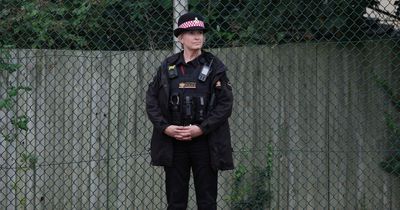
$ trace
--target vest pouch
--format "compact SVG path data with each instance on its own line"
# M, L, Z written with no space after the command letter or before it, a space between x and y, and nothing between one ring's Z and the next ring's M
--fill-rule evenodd
M182 121L181 113L181 98L180 94L176 93L172 93L174 94L171 94L169 102L169 108L171 112L172 122L170 122L174 125L181 125Z
M183 110L183 117L184 125L186 126L193 123L194 121L194 116L195 116L194 112L194 108L193 97L191 96L185 96L183 103L182 112Z
M201 96L195 98L195 107L196 107L195 119L196 123L200 123L203 122L207 115L207 105L205 97Z

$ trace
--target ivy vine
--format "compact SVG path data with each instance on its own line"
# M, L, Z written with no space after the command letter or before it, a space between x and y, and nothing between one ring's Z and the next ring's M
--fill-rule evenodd
M17 148L17 145L23 145L23 142L18 142L20 135L29 130L28 126L29 120L26 114L17 115L20 111L17 101L19 95L23 92L28 92L32 90L31 87L20 85L18 81L16 86L10 85L8 82L11 76L17 72L22 65L10 63L12 57L10 52L13 46L0 46L0 78L5 82L0 87L1 88L0 95L0 110L5 116L2 121L6 123L1 125L0 134L0 140L3 139L7 147L12 147ZM10 187L14 190L14 192L17 197L20 207L26 206L27 199L24 193L22 193L23 187L23 178L27 173L36 169L38 158L37 156L25 150L18 151L16 148L16 163L10 165L15 165L15 177Z
M231 204L231 208L234 210L261 210L270 207L272 198L271 183L272 171L273 157L273 153L272 146L268 144L267 150L265 154L266 160L265 164L262 166L248 166L244 164L239 164L235 170L233 177L233 181L232 190L231 194L226 198Z

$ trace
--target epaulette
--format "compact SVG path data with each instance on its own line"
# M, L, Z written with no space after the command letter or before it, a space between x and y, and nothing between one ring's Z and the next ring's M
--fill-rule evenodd
M173 55L166 58L163 63L163 69L166 69L168 74L168 78L171 79L178 77L178 71L175 65L173 65L179 58L179 53L177 53Z

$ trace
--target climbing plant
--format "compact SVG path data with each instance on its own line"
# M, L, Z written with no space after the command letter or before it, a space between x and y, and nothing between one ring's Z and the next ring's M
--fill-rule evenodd
M0 88L0 114L4 115L0 125L0 140L6 148L11 148L4 151L14 150L5 161L9 167L3 170L14 170L15 176L9 178L13 180L10 187L13 189L18 201L18 207L22 207L26 205L27 199L25 193L22 191L25 185L23 178L26 174L35 170L38 159L35 155L31 153L24 148L24 135L29 129L28 125L29 119L25 113L19 108L21 107L18 103L18 99L22 92L27 92L32 91L30 87L19 84L16 74L22 65L11 63L11 50L14 46L0 46L0 79L1 83ZM10 78L13 78L15 82L9 83Z

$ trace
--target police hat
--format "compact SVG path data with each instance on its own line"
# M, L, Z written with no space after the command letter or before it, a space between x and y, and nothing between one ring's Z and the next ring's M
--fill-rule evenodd
M174 31L174 35L177 37L181 34L186 31L200 30L204 32L206 31L204 19L202 16L194 13L189 12L181 16L180 17L178 20L178 29L177 27Z

